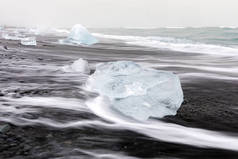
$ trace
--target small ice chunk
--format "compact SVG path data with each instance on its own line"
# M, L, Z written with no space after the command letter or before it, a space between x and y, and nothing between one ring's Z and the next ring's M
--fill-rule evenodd
M63 44L69 44L86 45L92 45L98 42L98 41L86 28L79 24L76 24L71 30L70 34L69 35L66 39L60 40L59 42Z
M81 58L79 59L78 60L73 62L73 64L62 67L61 70L64 72L71 72L82 73L89 74L90 72L89 66L87 61Z
M22 37L21 42L22 45L31 46L36 46L37 44L35 37L25 37L27 38L23 38Z
M183 101L183 93L180 82L179 78L174 74L170 72L151 69L147 69L143 68L139 65L133 62L127 61L119 61L117 62L112 62L106 63L96 66L96 70L94 74L91 75L87 82L87 85L89 89L96 92L105 97L109 99L111 107L116 110L125 115L133 118L139 120L145 120L151 117L156 117L161 118L167 115L175 115L177 112Z

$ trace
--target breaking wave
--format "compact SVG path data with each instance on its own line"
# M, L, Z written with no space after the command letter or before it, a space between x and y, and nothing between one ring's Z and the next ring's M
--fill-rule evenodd
M198 42L194 42L190 40L185 39L181 39L170 37L149 36L148 37L138 36L130 36L112 35L108 35L97 33L95 33L92 35L102 38L112 39L124 41L126 44L142 46L148 47L161 49L165 50L169 50L185 52L193 53L208 54L226 56L237 56L238 54L238 48L225 46L212 44L207 44Z

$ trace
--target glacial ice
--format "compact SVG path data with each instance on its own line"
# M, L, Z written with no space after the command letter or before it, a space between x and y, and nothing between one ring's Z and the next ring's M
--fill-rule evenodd
M25 37L27 38L23 38L22 37L21 42L22 45L31 46L36 46L37 44L35 37Z
M85 27L79 24L75 24L77 25L74 25L70 32L69 36L65 39L59 41L60 43L65 44L69 44L86 45L92 45L98 42L98 40L92 35L91 34Z
M71 72L82 73L89 74L90 72L89 66L87 61L81 58L77 60L78 61L73 62L73 64L62 67L61 70L64 72Z
M171 72L143 68L139 65L133 62L129 61L118 61L116 62L111 62L98 65L96 69L95 73L90 76L87 82L87 85L90 90L98 93L102 96L107 98L110 102L111 107L115 110L129 117L139 120L145 120L151 117L156 117L161 118L167 115L175 115L177 112L183 101L183 93L179 79L176 75Z

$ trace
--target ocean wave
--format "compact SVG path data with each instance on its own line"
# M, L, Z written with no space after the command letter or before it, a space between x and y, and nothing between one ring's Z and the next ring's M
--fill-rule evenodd
M219 26L219 28L224 29L228 28L229 29L237 29L238 27L238 26Z
M112 35L108 35L96 33L92 35L102 38L112 39L124 41L126 44L142 46L160 49L166 50L170 50L184 52L195 53L208 54L224 56L237 56L238 54L238 48L234 48L225 46L210 44L200 43L198 42L194 42L190 40L185 39L181 39L170 37L149 36L148 37L138 36L128 36Z

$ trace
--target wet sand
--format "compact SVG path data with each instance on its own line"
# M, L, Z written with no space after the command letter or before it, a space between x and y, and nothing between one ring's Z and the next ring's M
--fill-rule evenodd
M73 129L75 128L59 129L45 126L40 124L31 126L18 126L11 123L1 122L0 126L9 125L0 135L0 158L29 159L52 158L62 157L69 158L75 156L90 158L90 155L80 150L80 148L91 150L94 149L107 149L114 152L124 152L131 156L145 158L168 158L172 157L185 158L238 158L238 152L229 151L217 149L208 149L157 141L136 133L128 131L108 130L104 130L97 128ZM57 65L61 65L69 63L80 58L85 58L91 63L119 60L132 60L142 62L145 55L151 55L156 59L165 58L181 58L181 52L157 51L147 49L141 50L138 46L138 49L132 49L123 44L119 44L114 47L106 44L98 44L90 48L81 47L57 45L39 42L37 47L25 47L14 41L0 40L0 46L3 46L0 52L1 59L0 66L1 77L0 78L0 85L2 88L9 83L20 85L35 81L36 83L45 82L47 77L40 79L37 77L24 76L24 72L15 68L2 65L3 62L13 63L16 61L25 61L29 60L44 65L52 64ZM236 136L238 131L238 81L213 79L203 77L194 79L186 82L182 80L182 84L185 100L178 112L176 116L167 116L161 120L177 124L189 127L200 128L222 132ZM57 93L57 88L53 89L42 89L34 90L35 89L1 91L0 96L4 97L6 93L13 92L19 97L28 96L50 96ZM56 117L63 112L57 112L57 110L49 109L47 113L56 113ZM176 72L182 72L181 68L168 68L166 69ZM188 59L194 58L194 55L189 55L187 52L182 55ZM82 114L74 113L72 116L76 119ZM112 134L118 138L114 140L108 140ZM88 141L89 136L96 139L93 141ZM70 87L68 91L73 91L77 88ZM48 79L53 83L58 81L53 79ZM156 63L156 60L151 60L150 63ZM79 147L78 151L75 147Z

